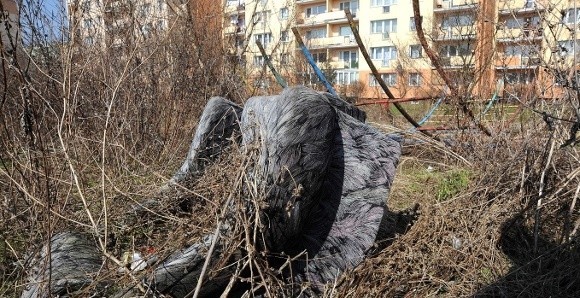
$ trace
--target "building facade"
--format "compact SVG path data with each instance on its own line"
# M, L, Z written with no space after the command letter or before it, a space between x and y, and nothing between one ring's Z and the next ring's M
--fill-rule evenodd
M1 43L0 50L10 51L14 49L18 44L17 40L18 36L18 6L15 0L0 0L1 8L0 10L2 14L0 16L0 31Z
M93 46L103 49L109 49L118 50L124 48L133 43L147 39L166 30L170 19L177 13L183 13L183 4L162 0L69 0L67 7L70 21L72 42L86 46Z
M314 59L324 68L330 68L335 75L334 79L335 87L356 86L361 99L378 99L386 97L370 73L370 68L362 57L343 11L348 8L352 13L366 48L379 72L397 98L427 98L439 96L448 90L418 40L413 16L412 1L387 0L241 0L226 2L224 36L235 45L237 57L255 74L259 74L257 86L273 85L270 74L263 75L264 58L255 45L255 40L261 41L274 64L290 81L308 72L296 62L302 59L295 43L291 28L298 28ZM419 0L422 25L430 47L437 53L437 58L446 74L458 88L476 98L488 98L495 94L505 97L534 96L540 98L556 98L561 96L564 87L575 86L578 39L578 10L574 0L512 0L490 1L464 0Z

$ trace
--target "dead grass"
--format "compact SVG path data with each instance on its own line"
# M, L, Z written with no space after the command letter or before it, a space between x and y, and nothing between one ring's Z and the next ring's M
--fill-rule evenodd
M543 130L537 130L518 140L498 138L482 142L474 136L455 148L456 152L467 158L472 165L458 162L430 146L415 146L402 158L389 200L389 207L395 210L407 208L415 203L420 204L420 216L407 233L401 235L390 245L344 276L339 283L337 297L463 297L469 296L526 297L577 297L580 292L580 271L572 265L578 263L577 234L572 234L569 242L565 240L566 226L578 219L578 212L570 207L578 181L572 164L576 164L575 149L569 148L556 153L551 161L546 160L546 144L549 140ZM552 197L541 207L537 244L534 244L534 232L539 183L542 173L542 164L547 162L551 170L545 176L545 197ZM461 187L449 189L449 184L467 177L467 183L458 183ZM441 201L441 191L451 194ZM563 187L567 180L571 185Z

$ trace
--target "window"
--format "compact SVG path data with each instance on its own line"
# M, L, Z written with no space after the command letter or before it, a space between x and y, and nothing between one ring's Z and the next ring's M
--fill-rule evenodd
M91 36L86 36L84 40L85 44L89 45L93 45L94 43L94 38Z
M452 45L445 45L440 48L439 53L441 57L465 56L472 54L471 44L467 43L460 43L462 44Z
M535 79L535 73L533 72L509 72L504 74L504 80L506 84L527 84L532 83Z
M270 33L265 33L263 34L255 34L254 37L255 41L260 41L264 47L267 47L270 42L272 41L272 34Z
M305 34L306 39L310 39L325 38L327 33L326 28L321 28L317 29L314 29L306 32L306 36Z
M150 4L144 4L139 7L139 15L141 18L145 18L149 16L150 14Z
M356 51L342 51L340 55L342 61L344 61L346 69L347 68L357 68L358 66L358 55Z
M358 71L342 71L338 70L340 71L336 71L337 84L344 85L348 85L358 81Z
M254 56L254 60L253 62L254 66L259 67L259 66L263 66L265 62L265 60L263 56Z
M311 17L316 15L321 14L326 12L326 6L324 5L320 5L316 6L310 7L306 9L306 17Z
M289 35L288 30L285 30L281 32L281 35L280 40L283 42L289 42Z
M164 20L158 20L156 26L157 30L164 30L165 28L165 24Z
M288 7L284 7L280 9L280 19L288 19L289 14L289 10Z
M520 56L524 57L537 56L540 50L536 47L531 45L511 45L506 47L504 51L504 52L506 56ZM571 44L570 42L570 46L571 48ZM564 43L566 42L565 40Z
M290 59L289 58L289 54L287 53L284 53L280 54L280 64L282 65L286 65L288 64Z
M83 1L81 5L81 9L84 11L86 11L90 10L91 6L91 2L90 0L87 0Z
M375 60L389 61L397 58L397 49L393 46L387 46L383 47L371 47L371 58Z
M574 46L574 41L572 40L566 40L562 41L558 41L558 54L562 56L573 56L575 52L575 50L578 51L580 50L580 40L576 40L576 44Z
M461 56L466 56L472 54L471 45L472 44L463 43L458 46L458 54Z
M148 23L141 26L141 31L144 37L149 37L151 34L152 27L150 23Z
M397 0L371 0L371 7L380 6L389 6L395 4L397 4Z
M260 11L262 12L257 12L253 15L252 20L254 24L263 23L265 23L264 24L268 22L269 11Z
M351 30L350 26L341 26L339 30L339 35L342 36L352 36L352 28Z
M509 18L506 22L506 28L508 29L521 28L536 28L540 26L540 19L537 15L533 17L521 18Z
M445 45L441 47L439 53L441 57L450 57L457 56L457 47L454 45Z
M351 1L347 2L343 2L339 3L339 8L340 10L344 10L348 9L352 12L350 13L356 13L358 10L358 5L359 5L358 1Z
M410 58L418 58L422 57L422 46L420 45L411 45L410 48L410 54L409 52Z
M325 52L322 52L318 53L312 53L313 60L316 62L323 63L321 62L326 62L327 58L327 56Z
M576 8L576 10L572 9L569 9L564 17L565 18L565 22L570 24L571 23L579 23L580 19L580 8Z
M383 20L371 21L371 33L383 33L387 32L391 33L393 32L397 32L397 19L387 19Z
M396 86L397 84L397 74L395 73L386 73L380 75L382 80L388 85L386 86ZM379 86L378 82L372 74L370 74L369 77L369 86Z
M83 24L84 28L85 28L89 29L93 27L93 20L91 19L84 19Z
M410 73L409 76L409 86L420 86L421 82L421 77L419 73Z
M414 17L410 17L410 26L409 30L412 31L416 31L416 28L415 21Z
M473 15L455 15L457 16L452 16L446 17L443 19L441 27L444 28L456 27L461 26L472 26L475 24L475 20Z

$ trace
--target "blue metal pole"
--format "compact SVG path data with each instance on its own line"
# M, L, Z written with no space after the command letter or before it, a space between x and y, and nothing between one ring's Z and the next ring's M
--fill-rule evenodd
M297 29L295 28L291 28L296 38L302 52L305 57L319 79L324 85L330 94L338 97L337 93L332 86L328 81L320 69L316 64L311 54L305 45Z

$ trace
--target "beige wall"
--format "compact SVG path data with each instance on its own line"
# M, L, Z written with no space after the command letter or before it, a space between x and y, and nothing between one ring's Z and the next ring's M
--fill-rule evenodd
M1 0L3 10L0 16L0 35L2 39L2 44L5 50L10 50L14 47L12 46L17 44L16 40L18 31L18 8L16 2L13 0ZM8 30L6 30L8 26ZM11 39L8 38L11 37Z

